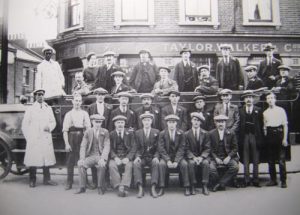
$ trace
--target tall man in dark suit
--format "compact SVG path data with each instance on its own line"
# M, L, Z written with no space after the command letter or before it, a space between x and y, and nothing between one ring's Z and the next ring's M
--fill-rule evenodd
M140 62L136 65L134 66L133 71L130 78L129 83L138 93L150 93L153 89L155 83L159 78L157 66L153 63L151 61L152 57L149 51L147 50L141 50L139 53L140 58Z
M180 92L176 91L171 91L169 94L169 96L170 104L163 107L161 113L161 123L162 129L165 129L167 127L166 124L165 117L171 114L173 114L177 115L180 119L181 120L177 123L177 127L182 130L185 131L187 130L187 109L178 104L180 99Z
M196 171L201 171L202 179L202 191L204 195L209 195L209 192L207 186L209 179L209 165L210 157L209 159L210 151L210 139L207 132L200 128L201 123L204 119L200 113L194 112L191 115L192 128L185 133L186 138L187 158L188 160L189 174L191 186L191 194L195 196L195 186L197 182L196 175Z
M233 57L230 55L231 45L227 44L222 44L220 47L222 54L222 59L217 63L216 74L216 79L217 79L219 83L219 87L225 89L238 90L242 90L244 87L244 78L243 74L241 70L240 64L238 59Z
M216 128L209 132L209 134L211 145L211 153L210 174L212 182L217 182L213 187L213 192L220 190L225 190L225 187L231 179L233 179L237 175L239 168L238 161L239 163L238 150L238 145L236 135L229 130L226 129L226 122L228 119L228 117L224 115L219 115L214 117L215 122L216 124ZM221 178L219 177L218 168L222 167L226 169L225 174Z
M120 197L124 197L128 194L128 189L131 183L132 175L133 160L136 152L135 140L134 133L125 127L126 117L122 115L116 115L112 120L115 124L115 129L110 134L110 141L111 145L109 166L109 170L111 181L113 188L118 188L119 192L118 194ZM122 178L121 176L121 172L124 172Z
M114 82L112 77L111 76L112 73L121 69L118 65L115 64L115 59L116 53L112 51L107 51L103 54L105 63L103 66L99 67L97 75L94 86L94 88L98 88L101 87L105 89L109 92L111 92L111 88L114 86Z
M268 43L263 50L266 54L266 59L260 62L258 70L258 77L262 79L266 87L267 87L270 89L275 86L277 78L279 77L279 73L278 66L282 65L281 64L281 61L277 59L273 56L275 47L270 43Z
M160 109L156 107L153 105L152 104L154 97L154 95L150 93L145 93L140 96L142 102L142 106L136 109L135 112L137 117L139 117L138 120L138 127L139 129L143 128L143 125L142 120L139 116L144 113L147 112L151 113L154 117L152 121L152 127L158 129L160 129Z
M193 92L196 86L196 67L194 63L190 61L191 54L191 50L185 47L180 52L182 59L179 63L176 64L175 69L174 76L174 80L177 82L178 86L180 92Z
M87 169L94 166L97 168L98 180L98 194L103 195L105 191L105 175L108 158L109 153L110 149L110 145L109 132L105 129L100 127L105 118L99 114L95 114L90 116L93 126L93 127L86 130L81 144L80 151L80 158L78 162L79 178L80 189L76 194L84 193L85 192L87 173Z
M243 156L244 172L244 186L250 186L250 174L249 169L250 159L252 160L253 166L253 185L260 188L259 181L258 173L259 161L259 150L262 143L262 139L263 117L262 112L260 108L254 105L254 100L255 94L250 90L245 90L241 97L244 102L244 106L239 110L240 118L240 123L239 142L241 147L241 151Z
M159 185L160 189L158 195L160 196L164 194L165 180L167 169L175 169L179 167L182 177L183 181L183 185L185 188L185 195L190 195L190 184L188 172L188 162L184 159L185 147L185 136L183 131L177 128L177 122L181 119L177 115L171 114L164 118L167 123L167 127L159 134L158 152L155 156L160 159L159 164Z
M133 163L134 179L135 183L139 190L137 197L140 198L144 195L142 175L143 169L146 165L151 168L151 194L153 198L157 198L158 196L156 191L156 187L158 184L159 171L158 166L159 160L153 156L157 153L157 149L159 134L159 130L150 127L154 119L154 115L148 112L145 113L141 114L139 118L140 118L143 124L143 128L140 129L135 132L136 144L137 151L135 155L135 159Z

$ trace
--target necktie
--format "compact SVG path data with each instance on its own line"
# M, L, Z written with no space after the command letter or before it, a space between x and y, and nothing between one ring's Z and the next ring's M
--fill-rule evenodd
M225 113L227 117L229 113L228 107L227 103L225 107Z

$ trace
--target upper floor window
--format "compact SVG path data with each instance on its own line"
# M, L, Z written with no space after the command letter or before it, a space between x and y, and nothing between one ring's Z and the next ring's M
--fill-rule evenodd
M115 0L115 26L126 25L154 25L154 0Z
M69 17L69 27L72 27L80 24L81 14L80 5L80 1L78 0L71 0L69 1L69 5L68 9L69 13L68 15L69 15L68 19Z
M182 25L212 25L215 27L219 26L218 19L218 1L216 0L178 0L179 2L179 17L180 19L179 24Z
M260 26L279 26L281 25L280 21L279 4L279 0L243 0L243 24L245 25Z
M23 85L27 85L27 87L30 83L30 68L28 67L23 67L23 82L22 80Z

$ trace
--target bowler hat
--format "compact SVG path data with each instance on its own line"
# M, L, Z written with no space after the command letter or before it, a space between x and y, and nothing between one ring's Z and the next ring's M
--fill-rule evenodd
M273 50L276 48L271 44L273 43L267 43L264 48L263 51L268 51Z
M188 53L192 54L191 50L189 48L185 47L181 49L183 50L180 51L180 55L185 52L190 52Z

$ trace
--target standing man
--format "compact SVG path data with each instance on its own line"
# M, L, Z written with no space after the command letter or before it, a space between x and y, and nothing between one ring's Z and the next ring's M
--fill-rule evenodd
M97 167L98 183L98 194L103 195L105 191L105 176L108 157L110 149L110 145L109 132L105 129L101 127L102 122L106 119L103 116L96 114L90 116L91 122L92 120L93 127L86 130L83 137L80 149L80 158L78 162L79 178L80 190L75 194L85 193L86 189L87 169L93 167Z
M157 66L150 61L153 58L148 50L141 50L139 53L140 58L140 62L134 66L129 82L130 85L139 93L150 93L153 89L155 83L159 78L157 68Z
M204 195L209 195L208 187L207 187L209 180L209 165L210 157L209 159L210 151L210 139L207 132L200 128L200 126L203 121L203 116L197 112L193 112L191 115L192 128L185 133L186 139L186 143L189 172L189 176L191 185L191 189L190 193L194 195L196 194L195 190L195 186L197 183L196 172L201 171L202 181L202 191Z
M198 92L204 95L213 95L217 93L219 86L218 87L218 82L215 78L210 75L210 67L207 65L203 65L199 67L197 73L196 87L194 91L197 92Z
M215 122L216 124L216 128L209 132L210 139L211 145L211 155L210 170L211 180L216 183L213 187L212 191L215 192L219 190L225 190L225 187L231 179L235 178L238 172L239 168L239 163L238 165L239 159L238 154L238 145L236 135L229 130L226 129L226 122L228 119L228 117L224 115L219 115L214 117ZM220 178L218 170L221 167L225 168L225 174Z
M63 136L65 144L65 148L67 152L67 159L66 163L67 167L67 182L64 190L68 190L72 189L73 180L74 174L74 168L78 161L79 157L80 146L83 136L85 130L91 127L91 124L89 116L87 112L81 109L82 99L81 95L75 94L72 101L73 106L72 110L66 113L63 123Z
M111 145L109 167L109 171L113 188L118 188L118 196L124 197L128 194L128 190L130 186L132 177L133 160L136 152L135 140L134 133L128 129L125 128L126 117L122 115L116 115L112 120L115 125L115 129L110 134L110 139ZM124 172L121 178L122 172Z
M158 129L160 129L160 109L156 107L153 105L152 104L154 97L154 95L150 93L145 93L140 96L142 102L142 106L138 108L135 110L136 116L137 116L141 116L143 113L148 112L152 114L153 114L152 124L151 127ZM138 122L138 127L139 129L143 128L143 126L142 119L139 117Z
M65 79L59 64L55 61L51 59L52 56L55 52L53 48L49 46L45 46L42 51L44 54L44 60L37 66L37 70L35 84L35 89L44 89L46 93L45 94L45 99L55 96L61 96L65 95L65 93L63 89L65 85Z
M182 60L178 63L176 64L175 69L174 76L174 80L177 82L178 86L180 92L193 92L196 86L195 87L196 81L196 67L194 63L190 61L191 53L192 55L191 50L185 47L180 51L180 53Z
M271 92L266 95L266 101L269 105L268 109L263 112L264 128L264 133L266 137L268 153L269 171L271 178L267 186L277 186L276 169L276 160L279 164L281 187L283 188L287 188L286 177L286 171L285 154L286 148L288 145L287 137L288 139L288 124L287 117L286 113L284 109L276 105L276 97L274 93Z
M188 162L184 159L185 147L185 137L184 132L177 128L177 122L181 119L177 115L171 114L164 118L167 123L166 129L161 132L159 136L158 151L156 155L157 158L161 158L159 164L159 185L160 189L158 195L160 196L164 194L165 180L166 174L168 169L175 169L179 167L183 181L183 185L185 189L184 195L190 195L190 184L188 172Z
M221 44L220 47L222 54L222 59L217 63L216 74L216 79L218 80L220 88L234 90L243 90L244 86L244 79L243 74L241 70L240 63L238 59L231 56L230 52L231 50L231 45L227 44Z
M55 164L56 162L53 145L51 132L53 131L56 126L56 123L52 109L44 101L45 89L38 89L33 92L36 101L34 102L32 106L28 107L25 113L22 123L22 131L26 140L26 148L25 152L24 163L29 169L29 186L33 188L36 186L36 171L37 167L42 167L43 169L44 185L57 185L56 183L50 180L50 174L49 167Z
M281 65L281 61L277 59L273 56L275 47L270 43L268 43L263 50L264 51L266 55L266 59L260 62L258 69L258 77L262 79L264 83L264 85L270 89L276 85L276 81L279 76L279 72L278 67L279 66Z
M180 99L180 92L178 91L170 91L169 96L170 104L162 108L161 123L162 129L165 129L167 126L167 122L168 121L164 120L167 115L173 114L177 115L180 119L176 124L178 127L178 129L185 131L187 130L187 112L186 108L183 107L178 104Z
M82 96L87 96L90 92L88 85L86 84L84 80L83 73L81 72L76 72L75 75L75 85L72 91L72 94L77 93L78 93Z
M157 152L158 141L159 135L159 130L150 127L154 119L154 115L148 112L140 115L140 118L143 124L143 128L140 129L135 132L136 142L136 146L137 150L135 155L135 159L133 163L134 179L135 184L139 190L137 197L141 199L144 195L142 173L145 166L151 167L151 190L150 192L153 198L157 198L158 196L156 190L158 184L159 176L159 171L158 166L159 162L158 158L154 157Z
M263 117L262 112L260 108L254 105L254 99L255 95L252 90L247 90L242 94L241 98L244 102L244 106L239 110L240 119L240 123L239 142L242 150L239 150L243 153L244 175L244 187L250 186L250 177L249 166L251 159L253 164L253 179L252 184L256 187L260 187L258 174L259 172L259 154L260 148L262 144L262 139Z

